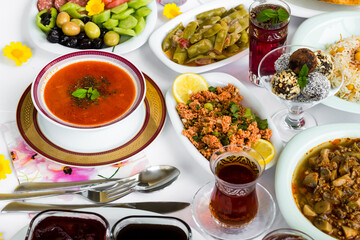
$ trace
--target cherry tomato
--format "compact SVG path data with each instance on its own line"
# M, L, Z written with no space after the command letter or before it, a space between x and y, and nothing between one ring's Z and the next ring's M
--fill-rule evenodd
M129 2L129 0L112 0L114 1L109 2L111 3L105 4L105 8L108 9L110 9L120 5L126 2Z

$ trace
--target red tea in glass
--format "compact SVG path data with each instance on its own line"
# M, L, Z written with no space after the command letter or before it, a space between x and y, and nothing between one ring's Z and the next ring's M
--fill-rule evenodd
M278 20L273 20L272 18L267 21L259 22L257 18L259 14L265 10L270 9L276 12L280 9L285 10L290 17L290 9L288 5L284 2L280 0L267 0L263 2L256 1L250 6L249 13L249 77L250 81L258 85L260 82L258 78L258 67L260 62L265 55L272 50L281 46L285 45L288 33L288 25L290 18L282 21ZM263 67L268 68L269 74L274 73L275 69L273 64L268 66Z
M250 148L241 147L245 148L241 150L236 150L237 152L227 150L219 155L215 152L211 160L211 166L212 170L215 175L216 183L215 187L211 195L209 208L215 221L224 227L233 228L241 228L247 225L256 217L258 210L258 200L256 190L256 182L264 169L264 165L259 163L253 156L258 155L257 159L263 160L260 154Z

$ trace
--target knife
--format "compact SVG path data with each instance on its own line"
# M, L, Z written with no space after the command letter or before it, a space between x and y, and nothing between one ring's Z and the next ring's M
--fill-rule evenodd
M144 210L162 214L169 213L180 210L190 205L190 203L186 202L143 202L125 203L103 204L76 204L70 205L48 204L42 204L30 203L18 202L14 201L16 202L11 202L6 205L1 211L2 213L21 212L37 212L46 210L51 209L56 209L67 210L71 209L92 208L96 207L115 208L128 208L133 209Z
M50 182L28 182L19 184L15 189L14 192L35 191L63 188L76 187L95 187L95 185L100 184L109 183L113 183L119 181L125 181L131 178L114 178L112 179L100 179L83 181L69 182L56 182L58 183Z

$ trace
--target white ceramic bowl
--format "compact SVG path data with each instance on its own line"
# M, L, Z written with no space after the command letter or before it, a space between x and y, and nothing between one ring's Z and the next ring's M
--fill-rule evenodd
M286 221L291 227L297 229L306 233L316 240L334 240L336 239L324 233L316 228L300 211L294 200L292 190L292 183L293 175L299 161L308 151L317 146L330 140L342 138L360 138L360 124L354 123L340 123L336 124L325 125L308 129L300 133L291 139L283 150L277 164L275 179L275 188L276 196L280 210Z
M200 73L212 70L226 65L238 60L242 57L248 55L248 48L230 57L220 61L210 64L202 66L189 66L178 64L169 59L169 57L163 52L162 47L162 43L165 38L170 31L174 28L181 22L185 26L190 22L196 19L196 15L203 12L221 7L225 7L227 10L240 4L244 4L246 10L248 10L250 5L253 2L249 0L223 0L219 1L213 1L209 3L203 4L198 7L180 15L166 23L152 33L149 39L149 44L152 51L154 55L160 59L165 65L176 72L185 73L187 72Z
M81 51L64 55L55 59L46 65L39 73L33 82L31 90L31 95L33 103L37 111L47 120L58 126L73 129L84 130L103 129L123 120L136 111L143 102L144 98L145 98L146 88L145 78L140 70L130 62L124 58L114 54L100 51ZM125 113L111 121L101 124L88 126L86 125L78 125L66 122L54 115L48 108L45 103L44 96L44 90L47 83L56 72L65 67L76 62L80 62L83 61L96 61L110 63L122 69L131 77L135 85L135 99L133 103Z
M243 100L241 102L244 106L249 107L252 111L254 113L262 119L267 119L268 121L269 129L271 129L273 134L270 141L275 147L275 155L273 159L266 165L266 169L270 168L275 165L284 145L281 140L278 132L266 109L258 100L252 92L243 84L239 80L232 76L224 73L216 72L212 72L210 73L202 74L209 86L219 86L224 87L230 84L234 85L235 87L239 89L239 94L243 96ZM207 170L211 174L212 174L210 169L209 162L196 148L189 140L189 139L182 134L184 127L182 122L176 110L177 103L173 95L172 88L170 88L166 95L166 100L167 110L173 126L177 135L180 139L183 145L188 152L202 168Z

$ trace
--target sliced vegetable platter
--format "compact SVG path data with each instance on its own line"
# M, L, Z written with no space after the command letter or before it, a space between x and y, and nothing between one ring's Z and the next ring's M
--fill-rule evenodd
M52 43L47 40L47 33L40 29L37 20L37 16L39 12L38 6L38 0L32 0L32 2L26 20L27 28L27 34L32 42L39 48L46 51L58 54L64 54L82 50L90 50L86 49L73 48L62 45L58 43ZM119 54L130 52L142 46L147 40L149 36L152 32L156 24L157 16L156 4L155 0L153 0L145 6L152 11L147 15L144 29L138 35L130 36L120 34L120 42L116 46L112 47L105 46L98 50L112 52ZM116 14L111 12L111 16ZM79 11L82 15L84 13Z

